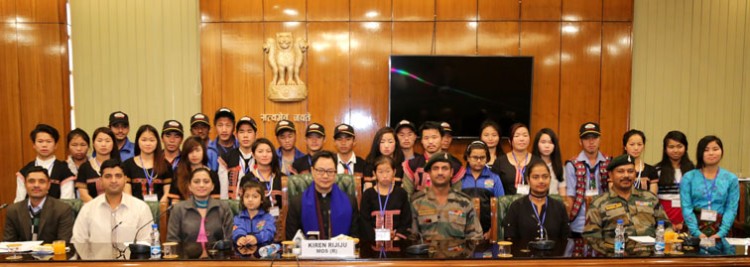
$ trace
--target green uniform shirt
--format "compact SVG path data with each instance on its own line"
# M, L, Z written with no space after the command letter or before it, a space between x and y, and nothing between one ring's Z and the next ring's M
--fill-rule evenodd
M474 210L472 200L466 194L453 190L450 191L446 205L438 205L437 200L431 187L428 187L423 190L415 194L412 199L412 227L413 231L421 233L424 240L442 240L459 239L463 240L478 239L482 239L482 229Z

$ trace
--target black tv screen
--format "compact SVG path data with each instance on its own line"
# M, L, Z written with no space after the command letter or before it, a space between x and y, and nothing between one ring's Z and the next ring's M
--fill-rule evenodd
M487 119L491 119L500 124L503 136L507 136L509 128L513 123L519 122L529 125L531 109L533 57L467 56L424 56L416 55L400 56L392 55L390 59L390 101L389 124L394 125L405 118L418 126L425 121L445 121L451 124L454 138L477 138L480 134L480 124Z

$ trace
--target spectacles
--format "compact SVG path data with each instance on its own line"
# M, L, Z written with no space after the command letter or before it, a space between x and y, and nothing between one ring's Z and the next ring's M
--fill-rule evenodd
M471 156L469 157L471 160L478 161L482 161L486 160L486 156Z
M335 175L337 171L335 169L333 170L328 170L316 168L313 168L313 170L316 174L321 176L324 175L333 176Z

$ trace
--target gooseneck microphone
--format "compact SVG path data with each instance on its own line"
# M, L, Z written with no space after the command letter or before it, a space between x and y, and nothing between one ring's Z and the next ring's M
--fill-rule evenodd
M5 208L9 205L7 203L4 203L0 204L0 210Z
M153 223L154 222L154 218L153 218L138 228L135 234L133 242L129 245L129 248L131 252L131 254L149 254L150 252L150 245L138 244L137 243L137 237L140 231L147 226ZM171 205L162 213L155 219L159 219L170 211L170 210L175 206Z

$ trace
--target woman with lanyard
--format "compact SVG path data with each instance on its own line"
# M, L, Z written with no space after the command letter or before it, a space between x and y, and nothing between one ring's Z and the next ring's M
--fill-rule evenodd
M90 146L90 139L88 134L83 130L79 128L70 131L67 135L67 139L68 151L69 155L66 161L71 172L77 176L80 166L88 160L87 154Z
M365 226L365 233L362 237L367 240L386 241L406 239L409 234L408 229L411 225L411 206L406 191L399 186L396 186L394 176L398 165L396 160L390 156L382 155L374 159L374 169L372 174L376 179L376 184L364 192L361 201L360 215L364 222Z
M375 163L377 158L384 155L392 158L397 162L404 162L403 150L399 149L400 146L394 130L389 127L382 127L376 134L371 146L370 152L367 157L363 177L364 175L364 182L362 186L364 190L373 187L376 182L375 173ZM397 187L401 187L401 179L404 177L403 168L399 163L394 174L394 182Z
M512 195L517 194L524 195L529 194L529 186L523 178L528 166L533 162L542 161L541 159L533 155L527 151L530 141L530 136L528 127L520 123L516 123L511 126L510 137L511 151L501 156L493 163L492 170L500 176L505 191L505 195Z
M120 155L119 150L115 143L115 134L107 127L100 127L95 130L93 134L94 141L93 146L95 156L90 158L80 166L76 180L76 186L79 192L79 198L85 203L105 192L99 180L101 176L100 167L103 162L109 159L115 159L119 160Z
M688 148L688 144L687 137L681 131L671 131L664 137L663 144L663 153L662 160L655 166L659 175L658 190L658 198L675 230L682 231L684 221L680 204L680 183L684 174L695 168L695 166L686 152Z
M182 150L180 154L180 160L171 183L168 197L170 198L173 204L183 200L189 199L192 193L190 190L190 176L193 171L202 168L208 168L208 162L207 151L201 137L197 136L191 136L183 142ZM220 198L219 179L217 173L213 171L209 171L210 177L214 186L210 196L213 198Z
M461 191L470 197L479 199L480 207L480 223L482 227L484 240L489 240L491 236L490 230L491 226L490 199L496 197L503 196L505 191L498 175L490 170L487 166L487 161L490 156L490 152L486 144L481 141L474 141L468 145L464 155L464 159L467 163L467 169L469 170L460 181L460 187Z
M684 175L680 184L680 197L683 217L685 225L691 236L710 239L716 241L716 246L707 249L708 254L717 254L730 255L734 253L734 247L726 242L725 238L731 235L730 231L737 213L739 198L739 185L737 176L718 165L723 157L723 143L717 136L706 136L699 141L697 147L697 162L696 169L689 171Z
M644 132L634 129L632 129L625 133L623 137L623 142L624 152L635 159L636 180L633 183L634 187L643 190L648 190L655 194L658 192L658 174L655 168L652 166L643 162L642 157L645 148L646 138Z
M132 196L145 201L160 202L168 202L168 194L173 174L169 162L165 159L157 130L152 125L142 125L137 131L133 158L126 160L123 164L123 170L126 176L130 179L130 183L125 188L125 192L131 192Z
M271 141L265 138L258 138L252 146L252 152L255 158L255 165L250 167L248 171L241 179L238 185L237 192L237 196L241 195L241 188L244 183L251 180L255 180L261 183L265 188L266 197L272 202L268 212L275 217L279 217L282 206L282 200L281 196L282 184L286 184L287 176L282 173L278 157Z
M501 134L500 126L492 120L486 120L481 124L480 129L480 140L486 144L488 148L490 153L490 157L487 161L488 166L492 166L497 159L498 151L498 147L500 147L500 154L502 154L502 149L499 145Z
M502 223L504 230L504 235L505 239L517 243L523 244L527 242L542 239L556 240L558 244L562 241L567 239L570 231L567 213L564 204L560 201L548 197L551 176L551 172L544 162L538 161L530 164L528 172L525 173L525 178L529 181L530 187L530 194L526 197L522 197L513 202L510 206Z
M189 173L189 186L190 196L187 200L175 204L170 214L168 225L167 241L186 243L198 242L205 248L207 244L214 243L218 241L231 240L232 229L233 225L233 217L232 212L228 204L219 200L210 197L215 187L214 181L211 177L211 171L205 167L199 167Z
M555 195L565 194L566 190L566 186L563 166L561 154L561 149L559 144L559 140L553 130L549 128L544 128L536 134L532 150L532 154L541 158L547 165L551 172L550 194Z
M255 160L252 151L252 146L256 139L256 134L257 126L254 120L248 116L244 116L236 123L236 136L239 146L231 150L220 157L218 173L222 199L239 199L239 195L236 194L239 188L239 180L252 170Z

